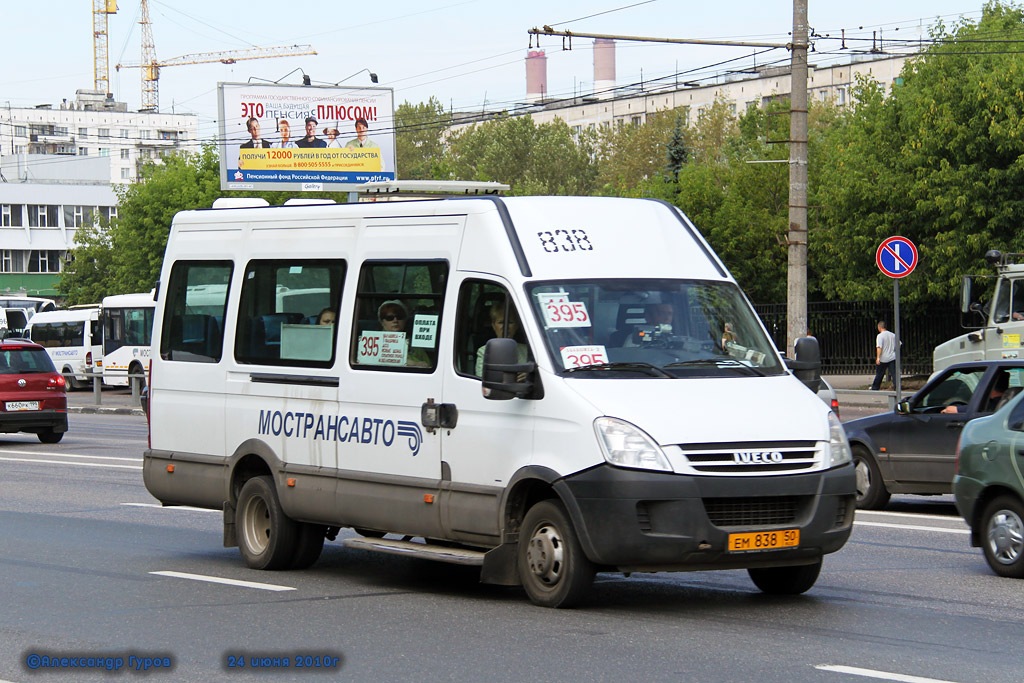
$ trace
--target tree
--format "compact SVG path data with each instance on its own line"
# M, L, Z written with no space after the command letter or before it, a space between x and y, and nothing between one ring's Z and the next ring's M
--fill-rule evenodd
M674 126L667 147L666 179L674 183L678 182L679 173L683 166L687 163L689 155L683 130L683 122L681 114L677 113Z
M596 145L598 164L597 184L603 194L612 195L629 195L647 179L656 177L663 173L666 164L667 148L677 117L683 115L683 110L667 110L648 115L644 125L637 125L618 123L601 129Z
M900 290L909 301L938 297L950 301L962 276L981 265L985 250L1024 251L1024 199L1018 191L1024 181L1024 58L1019 47L1024 35L1024 10L997 2L988 2L977 22L963 20L950 31L940 26L933 35L936 42L919 58L909 62L886 99L880 86L864 83L857 90L858 103L830 140L816 202L826 207L822 219L828 239L819 255L831 264L823 275L827 293L837 297L886 297L890 284L874 267L874 252L881 240L897 233L918 243L919 267Z
M114 253L111 248L110 225L105 223L98 223L94 225L86 225L77 230L75 238L79 246L71 252L72 259L65 265L57 286L67 305L75 305L97 303L111 291L107 281L114 266Z
M451 178L463 180L492 181L507 183L512 187L511 194L541 194L546 195L569 194L585 195L592 193L596 171L590 139L585 133L578 136L560 119L537 126L530 117L501 116L493 120L467 127L451 135L446 153L445 165L451 169Z
M213 145L208 145L198 154L176 154L164 157L161 165L151 164L144 166L139 182L119 187L118 217L113 226L112 247L117 256L114 263L109 283L112 293L149 291L158 279L170 226L175 214L181 210L210 207L215 199L221 196L217 155Z
M401 177L407 179L434 179L446 177L442 163L445 148L444 137L451 120L438 99L431 97L428 102L414 105L406 101L397 107L395 114L395 124L397 165Z

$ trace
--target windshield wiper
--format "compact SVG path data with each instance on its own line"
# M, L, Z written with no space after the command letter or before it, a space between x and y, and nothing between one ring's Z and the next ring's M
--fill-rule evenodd
M764 372L757 368L746 364L732 358L721 358L711 358L697 359L670 363L664 366L666 368L691 367L704 366L712 365L716 367L742 368L749 371L756 376L767 376Z
M582 371L632 371L644 373L654 377L676 379L675 376L650 363L640 362L609 362L568 368L564 369L563 373L570 373Z

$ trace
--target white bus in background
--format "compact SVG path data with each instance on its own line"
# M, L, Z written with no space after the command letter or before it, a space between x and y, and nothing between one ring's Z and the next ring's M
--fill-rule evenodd
M25 309L30 312L30 316L35 313L58 310L54 299L28 296L8 295L0 295L0 307L5 308L14 308Z
M148 374L150 363L150 353L155 303L152 292L127 294L104 297L100 310L103 333L103 354L102 365L103 383L112 386L127 386L130 382L129 377Z
M99 303L91 306L80 306L67 310L41 312L33 316L27 327L27 337L45 348L56 369L66 377L69 387L75 389L88 388L91 384L92 374L98 367L103 353Z
M11 295L0 295L0 337L24 336L28 323L36 312L57 310L56 304L53 299L29 296Z

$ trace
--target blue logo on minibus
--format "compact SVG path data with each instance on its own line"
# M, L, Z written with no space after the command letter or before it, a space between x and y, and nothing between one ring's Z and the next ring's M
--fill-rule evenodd
M318 440L375 445L392 446L396 437L406 437L408 446L413 456L418 455L423 439L422 431L417 423L410 421L397 421L371 417L323 415L303 412L260 410L258 426L258 434Z

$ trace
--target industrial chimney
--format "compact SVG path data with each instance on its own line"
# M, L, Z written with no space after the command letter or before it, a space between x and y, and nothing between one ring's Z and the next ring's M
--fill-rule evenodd
M612 97L616 81L615 68L615 45L614 40L606 38L596 38L593 47L594 71L594 90L597 97L602 99Z
M526 62L527 90L526 100L530 103L542 102L548 95L546 67L546 56L544 50L532 50L527 53Z

